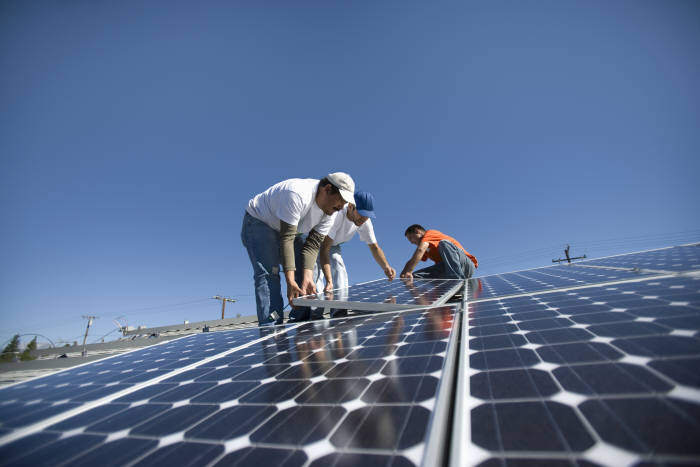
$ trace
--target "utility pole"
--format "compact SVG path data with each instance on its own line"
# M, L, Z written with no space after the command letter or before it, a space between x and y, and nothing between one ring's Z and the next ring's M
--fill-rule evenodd
M552 261L554 263L560 263L564 261L568 261L566 262L571 264L572 260L581 259L585 259L586 255L581 256L577 257L570 257L569 253L570 249L571 248L568 244L564 251L566 257L565 259L561 259L561 258L555 260L554 258Z
M82 318L84 319L88 319L88 321L84 337L83 344L82 356L85 357L87 356L86 345L86 341L88 334L89 329L94 319L98 319L97 318L96 316L91 316L83 315Z
M236 299L226 297L218 296L218 295L211 298L213 299L220 300L222 301L221 318L223 321L225 314L225 308L226 302L228 302L233 303L237 301Z

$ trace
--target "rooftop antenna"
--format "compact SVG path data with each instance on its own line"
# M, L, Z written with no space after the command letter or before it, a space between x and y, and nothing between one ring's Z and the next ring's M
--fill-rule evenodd
M113 319L112 321L114 324L122 334L124 336L126 336L126 333L128 329L128 321L125 320L125 324L123 325L121 324L119 320L125 318L124 316L120 316L120 317Z
M553 263L560 263L564 261L568 261L566 262L571 264L572 260L581 259L585 259L586 255L581 256L577 257L570 257L569 253L570 249L570 245L567 244L567 246L564 251L566 258L564 259L561 258L552 260Z
M212 298L212 299L221 300L222 302L221 317L222 321L224 319L225 309L226 302L234 303L238 300L232 298L219 296L218 295L213 297Z

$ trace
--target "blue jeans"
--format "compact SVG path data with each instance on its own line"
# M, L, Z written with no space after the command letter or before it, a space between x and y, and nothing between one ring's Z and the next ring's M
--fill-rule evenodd
M281 260L280 255L280 234L263 222L253 217L246 212L243 221L241 240L247 250L253 269L254 275L256 306L259 325L272 324L271 312L276 311L280 317L275 324L281 324L283 317L283 301L281 293L281 286L279 273Z
M475 270L474 264L472 262L461 249L448 240L441 240L438 245L438 251L442 260L434 265L420 270L413 273L413 276L417 278L434 279L465 279L471 277Z
M334 290L334 300L347 301L349 281L347 271L342 257L341 244L330 246L330 265ZM325 277L322 271L320 254L314 269L314 279L316 286L317 292L323 292L325 285ZM342 309L330 308L330 317L343 316L347 315L347 310ZM320 316L317 311L316 317ZM321 312L321 318L323 309Z
M295 264L296 268L295 273L295 280L298 286L301 286L303 279L303 262L302 249L308 235L297 235L294 240L294 248ZM293 307L289 314L289 319L296 321L308 321L311 317L311 307Z

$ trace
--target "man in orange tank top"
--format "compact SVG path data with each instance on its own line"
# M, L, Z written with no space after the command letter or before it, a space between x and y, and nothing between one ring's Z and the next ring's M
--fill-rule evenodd
M478 266L478 260L463 248L459 242L453 238L433 229L427 230L419 224L413 224L406 230L405 235L409 242L417 246L416 250L401 272L400 277L405 278L415 277L420 278L465 279L471 277ZM415 272L413 271L420 261L425 261L431 258L435 263L434 265Z

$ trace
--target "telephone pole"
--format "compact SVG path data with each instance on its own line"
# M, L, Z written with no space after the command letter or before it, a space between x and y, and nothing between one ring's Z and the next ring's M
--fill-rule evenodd
M84 319L88 319L88 321L84 337L83 344L82 356L85 357L87 356L86 345L86 341L88 334L89 329L94 319L98 319L96 318L98 317L94 316L83 315L82 318Z
M212 299L221 300L222 304L221 314L221 318L223 321L225 314L225 310L226 302L234 303L238 300L232 298L219 296L218 295L213 297L212 298Z
M565 259L561 259L561 258L555 260L554 258L552 261L554 263L560 263L564 261L568 261L566 262L571 264L572 260L581 259L585 259L586 255L581 256L577 257L570 257L569 253L570 249L571 248L568 244L564 251L566 257Z

